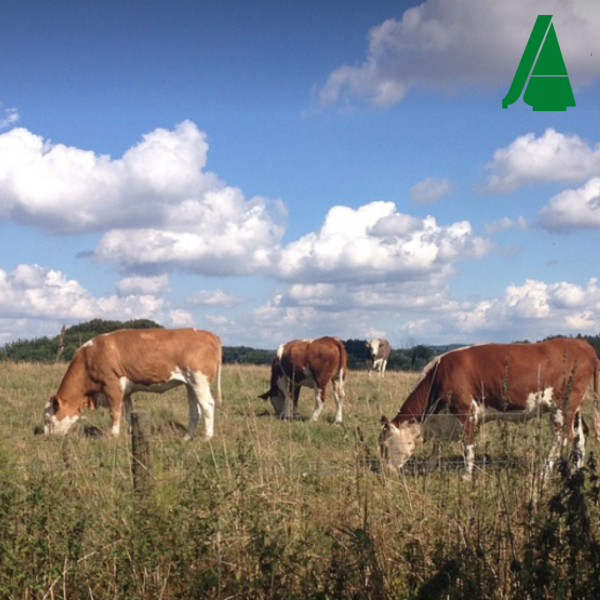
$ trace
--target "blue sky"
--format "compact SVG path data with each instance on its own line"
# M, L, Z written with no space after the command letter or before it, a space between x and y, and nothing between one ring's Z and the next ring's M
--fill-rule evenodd
M272 348L289 339L332 334L346 339L386 336L396 348L419 343L502 341L600 331L600 287L596 257L600 252L600 4L596 0L552 1L429 0L425 2L307 1L294 4L271 1L7 1L1 10L0 97L0 342L59 333L60 327L94 318L116 319L151 318L166 326L193 326L216 331L226 344ZM551 14L577 104L563 112L534 111L520 99L506 110L501 107L538 14Z

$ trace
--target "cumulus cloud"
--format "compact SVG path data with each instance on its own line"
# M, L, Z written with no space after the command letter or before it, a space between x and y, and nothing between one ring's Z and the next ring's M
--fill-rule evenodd
M426 285L421 281L398 282L394 281L368 284L353 283L331 284L327 283L315 284L294 284L285 292L278 295L278 304L283 307L310 307L330 312L352 310L401 312L427 309L436 311L448 308L449 294L447 283L443 281L430 280Z
M232 295L219 288L212 290L203 290L190 295L187 299L188 302L194 305L211 307L226 308L231 308L245 301L243 299Z
M150 293L134 293L114 295L96 297L75 280L68 278L63 272L37 265L22 264L10 272L0 269L0 312L2 318L11 320L12 328L17 327L20 320L44 320L48 323L52 323L55 329L64 323L71 323L97 318L125 320L136 318L145 318L154 319L160 322L169 322L166 301Z
M600 229L600 177L594 177L581 187L574 190L566 190L554 196L540 212L539 219L539 224L548 230L560 232L572 231L578 229Z
M135 276L123 278L117 282L116 287L119 295L124 296L135 294L137 295L142 294L142 295L149 294L155 295L169 291L169 276L165 274L154 276Z
M366 61L358 65L343 65L330 74L325 84L316 91L319 104L325 106L341 102L350 103L357 99L364 100L375 106L386 107L401 101L414 86L422 86L438 90L453 91L462 86L487 88L510 84L538 14L551 14L572 85L579 87L599 77L600 71L597 61L589 60L590 52L597 48L597 32L600 25L600 11L594 2L565 2L561 0L531 0L526 3L515 0L500 2L483 2L479 0L429 0L405 11L400 19L391 18L369 30Z
M95 252L96 260L108 261L133 270L147 268L163 271L172 266L213 274L248 273L264 267L269 261L269 254L284 233L285 209L280 201L257 197L247 200L239 189L225 184L215 175L205 170L208 148L206 137L191 121L184 121L172 131L160 128L144 136L141 142L130 149L119 159L47 141L20 127L0 135L0 217L60 234L96 231L105 232Z
M522 186L540 182L577 182L600 173L600 144L592 146L575 134L565 135L549 127L542 136L538 137L531 133L518 137L508 147L495 150L493 161L486 167L491 172L488 183L488 189L493 192L511 192Z
M549 283L534 279L527 280L521 285L510 284L499 297L486 299L476 302L460 302L449 303L447 312L435 315L431 313L427 319L414 319L407 322L402 330L411 335L427 333L427 335L449 340L490 341L502 339L509 341L528 339L534 341L556 334L574 334L583 333L596 334L600 325L600 289L596 278L591 278L584 287L567 281Z
M192 314L188 311L181 309L176 309L168 312L168 323L173 327L189 327L195 325L195 321Z
M562 281L550 283L535 279L507 286L498 296L474 301L454 300L448 285L413 282L408 284L391 283L371 285L296 284L273 295L266 303L237 320L222 318L215 324L219 331L239 339L240 329L247 342L270 348L295 337L308 337L332 333L344 339L370 337L377 330L398 345L404 339L419 343L440 343L530 340L535 341L554 334L596 333L600 327L600 290L597 279L593 278L583 285ZM382 331L376 326L384 322L388 330Z
M426 179L412 186L410 190L410 199L413 204L427 204L435 201L450 193L452 189L450 181L446 179L426 178Z
M568 282L548 283L537 280L528 280L520 286L512 285L507 287L503 296L498 299L481 303L475 306L475 310L463 313L464 324L468 328L484 329L489 326L496 328L502 323L510 329L516 324L528 324L535 330L535 322L543 323L543 329L549 333L558 332L572 333L597 331L600 319L600 291L596 278L591 278L585 287Z
M429 216L422 220L397 212L394 202L377 201L354 209L343 206L336 206L330 209L320 230L309 234L289 244L280 252L276 275L281 278L301 283L337 283L347 281L367 283L387 280L392 277L398 280L445 279L453 273L455 261L467 258L483 256L490 248L487 241L474 235L469 221L461 221L445 226L438 225L434 217Z
M148 268L157 269L178 268L209 275L232 275L247 274L265 270L271 263L273 253L284 231L282 220L284 214L283 205L276 206L274 219L268 203L260 197L247 202L239 190L231 188L220 194L211 195L205 200L192 200L182 203L178 211L171 214L161 228L136 229L132 230L114 229L103 235L95 251L95 258L102 262L111 262L131 270Z
M287 303L284 294L276 294L263 305L248 314L246 326L242 335L247 335L251 331L262 347L275 348L281 343L297 338L311 338L324 335L335 335L345 339L358 336L364 331L370 328L371 316L366 310L323 311L318 307L307 305L291 305ZM231 329L231 324L221 323L222 330L227 331ZM233 335L239 335L240 327L238 322L236 332L232 331Z

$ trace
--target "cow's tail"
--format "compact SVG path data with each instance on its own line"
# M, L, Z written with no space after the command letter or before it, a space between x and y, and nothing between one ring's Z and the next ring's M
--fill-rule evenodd
M596 361L596 365L593 378L592 416L592 422L594 433L594 437L596 441L600 441L600 361Z
M340 340L336 338L337 346L338 344L339 360L340 367L339 370L339 385L343 387L344 383L347 373L347 354L346 349L344 343Z
M216 406L222 406L221 376L222 366L222 346L219 339L219 352L217 368L217 385L216 396L215 400Z

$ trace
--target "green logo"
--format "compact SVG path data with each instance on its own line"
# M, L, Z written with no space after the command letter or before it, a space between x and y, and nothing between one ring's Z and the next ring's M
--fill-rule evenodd
M506 108L518 100L529 76L529 81L522 100L532 107L534 111L565 111L568 106L576 106L571 86L554 27L551 23L552 15L539 15L536 21L507 95L502 99L502 108Z

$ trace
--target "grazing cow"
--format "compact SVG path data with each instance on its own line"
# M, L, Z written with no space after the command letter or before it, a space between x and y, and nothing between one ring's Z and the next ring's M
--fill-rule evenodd
M461 433L463 438L466 477L470 479L474 466L474 438L477 427L483 422L496 419L526 420L544 412L550 413L555 435L555 441L549 455L546 468L551 470L567 437L571 439L577 466L582 467L584 456L584 425L581 413L583 401L590 384L594 385L594 394L598 393L598 358L593 348L581 339L558 338L534 344L484 344L451 351L436 358L424 370L420 379L392 421L382 417L383 426L379 438L381 455L388 465L400 470L412 454L417 443L432 435Z
M277 415L286 420L292 420L291 405L293 397L293 417L298 417L298 401L301 385L315 389L315 407L310 420L317 421L322 410L327 396L327 386L331 381L336 405L335 424L342 423L343 402L345 397L344 384L347 371L347 355L343 342L335 337L324 337L314 340L295 340L279 346L272 364L270 389L259 397L265 400L270 399Z
M367 361L368 367L368 374L370 377L372 369L378 372L381 377L383 377L391 351L390 343L385 339L379 338L381 339L374 339L366 343L368 355Z
M124 403L126 420L130 422L131 404L131 394L138 391L161 393L180 385L186 385L189 408L189 423L185 439L189 439L194 435L200 412L204 418L205 428L204 437L209 440L213 435L215 402L211 394L210 383L217 376L217 404L221 403L221 388L220 384L222 353L220 337L210 332L191 329L125 329L97 336L83 345L77 350L57 391L45 408L45 434L66 434L73 424L80 416L82 407L96 407L99 402L107 401L112 419L112 435L119 435L120 421Z

